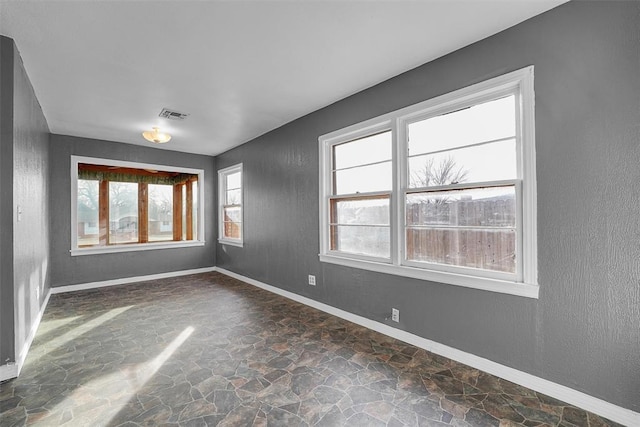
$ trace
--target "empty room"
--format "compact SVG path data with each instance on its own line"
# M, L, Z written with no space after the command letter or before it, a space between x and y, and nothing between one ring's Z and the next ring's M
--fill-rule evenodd
M0 0L0 426L412 426L575 427L640 426L640 36L640 1L492 0L332 0L72 1Z

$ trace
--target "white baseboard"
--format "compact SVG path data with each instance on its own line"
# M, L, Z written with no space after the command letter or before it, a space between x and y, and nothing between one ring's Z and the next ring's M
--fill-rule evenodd
M31 345L34 339L51 295L51 290L49 290L45 298L33 323L28 336L24 343L20 345L16 342L16 348L18 352L17 362L0 366L0 381L4 381L18 376L22 368Z
M317 309L394 338L475 368L581 408L626 426L640 426L640 413L635 412L573 389L527 373L457 349L392 327L328 305L294 293L269 285L222 268L216 267L216 271L263 289Z
M18 368L17 364L13 363L9 363L11 364L0 365L0 382L15 378L18 376Z
M184 270L141 276L137 276L110 280L70 285L58 286L51 288L51 293L54 294L77 291L124 284L174 277L215 271L215 267L205 267L196 269Z
M41 306L37 316L32 325L31 329L27 338L19 351L17 361L17 370L16 377L20 373L26 359L28 352L37 332L39 326L49 301L52 292L50 288Z

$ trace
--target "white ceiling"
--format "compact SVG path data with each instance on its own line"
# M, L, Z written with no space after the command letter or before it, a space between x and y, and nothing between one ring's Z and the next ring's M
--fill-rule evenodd
M140 133L157 125L174 136L170 143L155 147L187 152L216 155L340 99L507 28L558 5L566 0L321 1L93 1L30 1L0 0L0 33L15 40L52 133L95 138L149 146ZM157 116L164 106L191 114L185 121L170 121Z

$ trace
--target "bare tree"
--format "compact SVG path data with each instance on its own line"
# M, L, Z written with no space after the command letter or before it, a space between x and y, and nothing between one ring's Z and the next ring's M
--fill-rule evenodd
M80 205L84 205L88 210L98 211L98 202L99 198L98 189L98 185L93 184L97 181L80 180L78 182L78 201Z
M460 183L465 181L467 177L468 171L463 169L463 167L458 167L453 157L448 156L436 164L433 158L426 160L422 167L412 172L410 179L412 187L442 186Z
M168 185L149 185L149 211L151 216L156 220L166 221L171 218L173 210L173 187Z

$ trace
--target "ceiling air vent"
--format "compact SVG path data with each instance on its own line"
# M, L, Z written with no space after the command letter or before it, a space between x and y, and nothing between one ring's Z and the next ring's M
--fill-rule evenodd
M184 120L189 114L179 112L165 108L164 107L159 115L159 116L167 119L174 120Z

